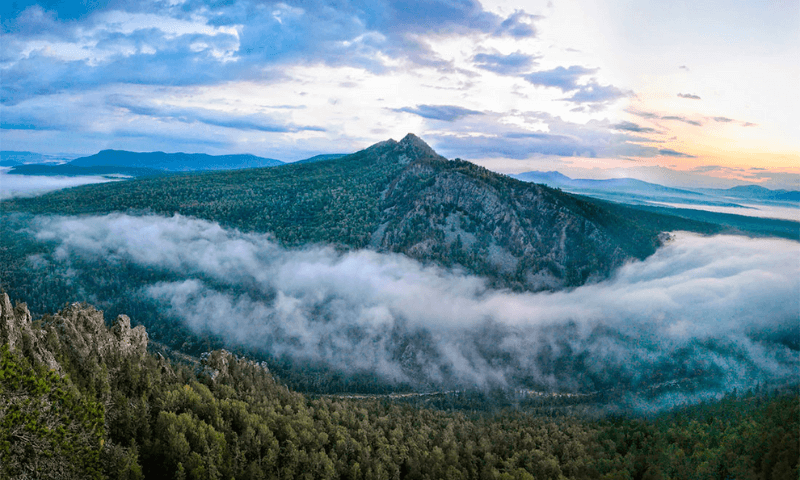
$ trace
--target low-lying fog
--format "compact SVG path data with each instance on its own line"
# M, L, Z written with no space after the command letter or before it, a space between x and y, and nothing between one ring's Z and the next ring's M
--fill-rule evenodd
M739 215L752 217L778 219L796 221L800 221L800 208L796 207L782 206L754 203L744 203L738 202L742 207L731 207L704 205L685 203L655 202L651 204L680 208L701 210L713 212Z
M0 167L0 200L12 198L33 196L60 189L94 183L103 183L116 180L100 176L76 176L72 177L60 176L40 176L7 174L11 167Z
M693 378L701 385L692 392L659 397L648 409L704 398L737 388L798 379L800 303L800 243L784 240L725 236L703 237L678 231L671 242L644 261L630 262L606 281L556 293L518 293L488 289L480 277L421 264L404 256L363 250L343 253L321 246L286 250L268 236L223 229L217 224L176 215L172 217L113 215L88 217L36 217L31 226L37 239L53 243L56 249L50 262L68 266L75 257L100 262L124 262L179 275L179 280L146 284L135 293L160 304L170 317L186 323L194 332L218 334L228 342L303 361L320 362L345 372L372 371L391 381L406 382L423 387L528 387L587 392L605 388L640 389L656 383ZM41 257L34 262L43 269Z

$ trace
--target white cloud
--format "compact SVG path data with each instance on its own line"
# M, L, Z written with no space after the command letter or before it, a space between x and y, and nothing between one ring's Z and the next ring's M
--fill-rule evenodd
M367 370L393 381L460 386L533 386L582 391L616 387L635 389L667 380L693 381L696 389L686 398L701 398L736 388L796 378L800 356L793 342L800 318L800 264L797 242L729 236L703 237L684 233L644 261L627 264L606 281L556 293L516 293L488 289L482 278L422 265L403 256L365 251L342 253L323 247L286 250L264 235L245 234L203 221L177 216L171 218L114 214L101 217L38 217L33 224L39 240L55 242L60 259L79 256L100 261L121 260L176 275L180 279L147 285L142 292L198 333L214 333L231 342L279 356L322 363L346 373Z
M104 183L114 180L99 176L78 176L74 177L52 176L44 176L12 175L6 173L10 168L4 167L0 167L0 200L18 197L26 197L39 195L51 191L82 185L94 183Z

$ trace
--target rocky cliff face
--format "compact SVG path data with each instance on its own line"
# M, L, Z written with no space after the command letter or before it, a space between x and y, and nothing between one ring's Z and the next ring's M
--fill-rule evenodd
M11 350L17 350L22 352L30 358L52 370L60 371L60 366L56 361L51 351L45 348L46 332L40 329L33 329L31 314L25 304L19 304L12 306L10 299L5 292L0 292L0 343L8 345Z
M106 327L102 312L89 305L74 303L58 313L43 317L41 328L33 325L30 312L25 304L18 304L13 308L7 293L0 292L0 340L11 348L22 352L29 357L53 370L60 371L61 367L54 357L53 351L67 352L71 361L81 365L90 359L95 362L107 360L111 357L141 359L147 351L147 335L143 326L131 328L130 319L123 315L118 316L110 329Z
M430 260L447 265L458 265L493 279L497 286L533 290L548 290L581 284L593 278L601 278L640 252L632 252L600 221L605 213L598 216L574 197L543 186L516 181L465 161L449 161L438 155L418 138L410 135L395 145L397 157L407 161L407 166L390 184L384 193L381 223L373 234L371 244L375 248L403 253L421 260ZM654 250L659 241L656 234L637 240L645 244L645 252ZM639 234L632 224L629 234ZM624 226L626 219L614 219Z
M248 232L269 233L285 245L332 244L343 249L371 248L404 254L424 262L434 262L447 267L459 266L468 272L486 277L494 287L524 290L554 290L604 277L628 259L648 257L660 244L658 234L675 223L648 220L634 211L588 201L544 186L514 180L465 161L445 159L411 133L400 141L389 140L335 160L265 169L150 178L126 182L114 182L60 191L43 197L3 202L5 209L48 214L104 214L117 211L147 211L168 216L176 213L209 220Z

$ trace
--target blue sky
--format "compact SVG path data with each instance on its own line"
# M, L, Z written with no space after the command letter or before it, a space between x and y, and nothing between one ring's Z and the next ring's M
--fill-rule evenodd
M0 7L3 41L0 95L2 149L86 155L104 148L222 153L245 152L289 161L323 153L355 151L378 141L415 132L446 156L466 158L498 171L555 170L581 177L633 176L662 183L723 185L754 181L773 187L797 188L800 171L797 80L800 76L800 3L789 0L760 5L742 1L656 2L611 0L532 2L452 0L426 1L200 1L196 0L40 2L17 0Z

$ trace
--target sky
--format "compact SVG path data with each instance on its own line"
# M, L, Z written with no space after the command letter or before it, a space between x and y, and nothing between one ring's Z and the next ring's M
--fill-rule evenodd
M555 169L575 178L633 177L668 185L725 186L755 182L771 188L800 189L800 94L800 2L720 0L654 2L641 0L521 1L434 0L430 1L355 0L321 1L88 0L72 2L17 0L0 5L3 50L0 54L0 139L2 149L75 156L110 148L140 151L247 153L290 161L322 153L348 153L413 131L447 158L460 157L504 173Z

